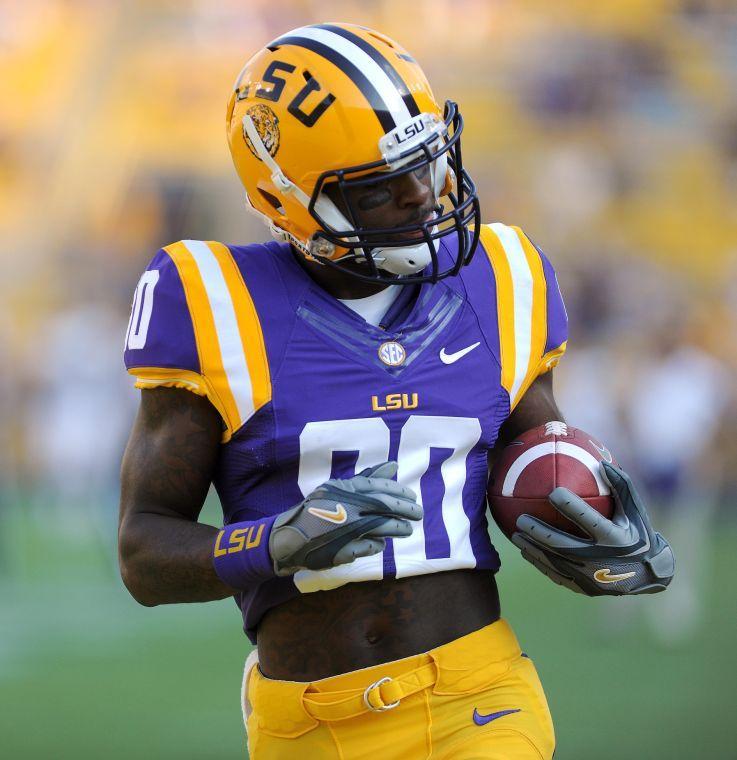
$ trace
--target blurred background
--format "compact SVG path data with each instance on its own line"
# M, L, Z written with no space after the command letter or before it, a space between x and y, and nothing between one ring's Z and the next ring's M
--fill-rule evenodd
M115 541L119 461L139 398L122 366L123 341L134 284L158 247L183 237L237 243L266 239L267 230L244 210L242 191L229 160L223 116L231 84L246 58L274 37L301 24L338 19L373 26L398 39L423 65L439 98L457 100L465 117L464 159L480 189L486 220L521 225L555 263L572 322L568 355L556 372L558 396L568 421L603 439L646 492L658 527L674 544L679 571L667 595L625 600L579 598L543 579L491 528L506 563L500 577L503 609L541 672L558 730L557 760L737 758L734 701L737 593L731 583L737 543L737 396L737 8L733 0L365 0L222 0L216 4L199 0L0 0L0 361L0 651L0 756L32 758L244 758L238 699L242 664L249 647L234 603L143 609L126 594L117 573ZM219 525L218 502L210 498L203 520Z

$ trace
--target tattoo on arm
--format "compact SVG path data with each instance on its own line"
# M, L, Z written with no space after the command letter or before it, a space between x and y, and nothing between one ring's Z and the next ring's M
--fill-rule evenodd
M206 496L214 469L220 437L220 428L214 426L213 409L206 400L187 391L177 389L160 388L142 391L141 408L124 458L124 472L130 472L132 479L124 481L123 486L133 488L139 501L167 508L191 519L196 519ZM135 477L145 471L146 478Z
M174 602L203 601L223 598L235 593L218 579L212 565L212 550L218 529L197 522L217 463L222 428L218 414L207 400L183 389L161 388L143 391L140 409L122 463L119 544L121 571L126 585L139 602L149 605Z

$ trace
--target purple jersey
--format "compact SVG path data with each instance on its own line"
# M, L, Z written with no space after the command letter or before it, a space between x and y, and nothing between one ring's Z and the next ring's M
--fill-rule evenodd
M389 460L398 461L398 481L416 492L426 514L409 537L387 541L385 552L325 571L300 571L290 578L273 578L239 595L245 628L251 639L265 611L299 594L335 588L346 583L409 576L463 568L499 569L499 559L489 537L486 515L487 456L501 426L532 381L555 364L565 349L567 319L553 269L541 252L518 229L497 224L482 227L482 248L457 277L405 290L376 328L315 284L294 259L288 245L274 242L241 246L182 240L157 253L137 287L126 340L125 362L138 387L177 386L207 396L223 417L223 441L214 481L227 523L261 518L287 510L330 477L349 478L362 469ZM452 237L442 241L438 257L448 258Z

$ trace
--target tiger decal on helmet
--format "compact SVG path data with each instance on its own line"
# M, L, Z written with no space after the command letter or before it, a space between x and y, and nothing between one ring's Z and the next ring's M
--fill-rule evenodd
M270 156L276 156L280 143L279 120L275 113L269 106L258 104L248 109L247 115L252 121L260 138L267 150ZM244 140L255 157L261 160L257 151L244 129L243 134Z

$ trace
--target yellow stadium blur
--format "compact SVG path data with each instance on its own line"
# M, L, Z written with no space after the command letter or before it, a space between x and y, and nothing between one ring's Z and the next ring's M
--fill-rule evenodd
M643 408L659 407L665 423L685 421L686 496L680 504L647 500L676 549L680 569L661 605L590 605L543 584L502 538L504 607L541 669L559 730L561 760L639 756L651 758L732 757L735 728L722 717L733 692L734 592L728 583L737 546L734 511L737 476L737 12L734 0L265 0L99 2L95 0L0 0L0 417L0 733L4 755L27 757L235 757L242 748L241 730L233 711L243 644L231 603L139 610L121 591L115 551L117 471L139 396L122 366L122 345L136 280L158 248L184 238L243 244L270 238L262 222L248 212L223 131L223 111L242 63L288 29L335 19L380 30L409 50L432 84L437 102L410 61L401 71L434 103L456 100L465 119L463 161L478 188L484 221L518 225L554 262L570 315L571 343L555 372L556 394L570 423L599 435L624 466L645 474L651 426L638 426ZM285 109L304 86L303 67L321 83L325 64L300 52L279 103L280 162L310 148L316 162L301 186L309 195L315 172L376 157L377 135L371 119L351 134L332 105L315 124L321 140L307 143ZM231 140L254 199L272 182L241 136L247 98L234 104ZM575 675L592 667L605 693L629 695L614 701L578 689ZM259 82L274 54L265 51L246 68L241 82ZM195 372L181 381L207 393ZM211 503L204 519L216 525L221 517ZM258 399L268 396L268 376L262 372ZM300 235L309 235L313 221L300 216ZM366 414L389 401L366 398ZM681 380L677 393L667 394L672 377ZM660 449L673 442L667 425ZM302 108L321 102L313 91ZM257 362L258 341L248 342Z

